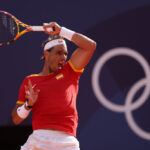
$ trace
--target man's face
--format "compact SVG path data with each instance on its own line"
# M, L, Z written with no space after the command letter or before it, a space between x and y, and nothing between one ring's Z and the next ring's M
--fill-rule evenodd
M62 69L62 67L64 64L67 58L68 53L67 48L63 45L58 45L54 47L53 47L51 51L47 53L47 56L45 58L47 59L44 61L47 61L47 63L49 70L50 73L60 71L58 70Z

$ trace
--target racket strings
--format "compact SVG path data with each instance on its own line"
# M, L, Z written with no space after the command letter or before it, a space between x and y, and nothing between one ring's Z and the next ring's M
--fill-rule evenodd
M16 36L18 32L18 28L16 22L9 16L5 14L1 13L0 14L0 43L5 43L13 40L15 36Z

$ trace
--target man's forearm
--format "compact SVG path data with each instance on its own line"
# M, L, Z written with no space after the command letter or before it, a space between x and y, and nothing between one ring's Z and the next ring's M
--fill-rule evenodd
M74 35L72 37L71 41L76 44L76 45L84 50L89 51L94 51L96 47L96 42L84 35L79 33L74 33Z
M60 36L61 36L71 41L77 45L79 47L86 50L91 50L89 51L95 50L96 46L96 42L84 35L73 31L64 27L61 27L60 34L59 32Z

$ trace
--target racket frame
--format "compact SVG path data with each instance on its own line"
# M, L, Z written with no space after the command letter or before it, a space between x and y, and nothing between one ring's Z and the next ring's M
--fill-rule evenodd
M43 26L34 26L28 25L22 22L16 18L16 17L9 13L5 11L0 11L0 13L6 14L7 15L12 18L15 22L17 26L17 32L16 36L12 40L5 43L0 43L0 46L7 45L8 45L13 42L17 40L19 37L28 32L33 31L44 31L44 30ZM20 32L20 30L19 25L27 29L24 29L24 30Z

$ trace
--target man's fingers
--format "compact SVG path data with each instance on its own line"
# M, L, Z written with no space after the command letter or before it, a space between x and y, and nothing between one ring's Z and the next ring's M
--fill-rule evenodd
M29 95L30 95L30 91L28 90L26 90L26 94Z
M39 89L36 89L35 93L37 94L41 91Z
M32 84L30 79L28 79L28 83L29 87L32 87Z
M25 87L25 93L28 94L29 94L29 89L27 85L23 86Z
M52 22L48 23L44 23L43 26L44 29L46 34L53 35L59 34L60 30L60 26L55 22Z
M34 92L32 87L32 83L30 79L28 81L28 87L30 92Z

